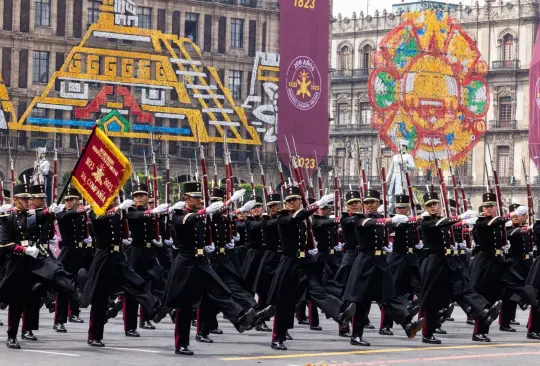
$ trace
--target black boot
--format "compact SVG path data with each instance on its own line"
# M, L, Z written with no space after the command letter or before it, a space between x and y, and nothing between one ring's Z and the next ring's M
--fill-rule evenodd
M418 320L405 325L403 327L409 339L411 339L415 337L417 332L421 330L424 327L425 319L423 318L418 319Z
M76 323L84 323L84 319L83 321L78 315L71 315L68 319L69 322Z
M384 327L379 329L379 334L382 335L388 336L392 336L394 335L390 328L388 327Z
M516 329L511 327L510 325L500 325L499 330L505 332L516 332Z
M38 339L33 333L31 330L29 331L23 331L22 334L21 338L26 340L37 341Z
M190 348L186 346L183 346L176 349L175 350L175 354L184 355L194 355L194 353Z
M422 341L423 343L432 344L440 344L442 343L441 340L433 336L428 336L430 337L423 336Z
M105 347L105 345L102 341L98 340L90 340L90 338L87 342L87 344L93 347Z
M223 333L223 331L218 327L214 329L212 329L208 332L211 334L222 335Z
M251 326L254 319L256 315L255 310L252 308L245 312L244 314L239 316L235 323L236 328L239 333L243 333L245 330Z
M482 342L486 343L491 342L491 339L485 335L483 334L472 335L472 340L476 342Z
M64 325L60 323L55 323L53 326L53 330L60 333L66 333L67 331Z
M286 335L286 340L293 340L293 338L289 333L287 330Z
M265 332L270 332L273 330L269 328L263 320L262 324L261 324L256 327L256 331Z
M271 348L275 350L278 350L283 351L287 350L287 348L284 344L284 343L280 341L281 342L272 342L271 344Z
M482 311L481 316L486 325L490 325L499 315L501 309L502 303L500 300L495 302L491 308L487 309L487 308Z
M540 334L536 332L529 332L531 333L527 333L527 338L530 339L536 340L540 340Z
M155 328L150 321L143 321L141 322L140 322L139 326L141 329L154 330Z
M6 344L7 348L12 349L19 349L21 348L20 345L16 339L17 338L8 338Z
M435 329L434 332L436 334L440 334L444 335L448 333L445 330L440 327L439 327Z
M126 330L125 332L125 336L130 337L140 337L140 334L135 330Z
M348 305L346 309L338 315L338 323L341 323L350 322L353 317L354 317L356 310L356 303L353 302Z
M213 340L207 335L197 334L195 338L195 339L197 342L206 343L213 343Z
M351 345L356 346L366 346L366 347L370 346L370 343L364 340L360 337L351 337L350 342Z

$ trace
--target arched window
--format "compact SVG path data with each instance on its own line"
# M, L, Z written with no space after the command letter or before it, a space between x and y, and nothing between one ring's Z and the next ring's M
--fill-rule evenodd
M502 53L503 51L502 58L505 62L505 66L511 66L511 62L514 58L514 37L509 33L507 33L503 38L502 47L503 45ZM508 65L507 64L508 61Z
M373 47L370 45L365 45L362 50L361 62L362 62L361 68L367 69L371 67L372 67L371 60L372 55L373 51Z
M352 52L350 47L348 46L343 46L340 51L340 69L343 70L351 70L352 68Z

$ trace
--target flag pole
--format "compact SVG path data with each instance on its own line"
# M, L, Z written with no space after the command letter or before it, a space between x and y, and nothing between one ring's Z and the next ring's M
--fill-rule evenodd
M77 168L82 159L84 150L85 150L88 145L89 142L95 133L97 128L98 128L98 124L96 123L93 127L88 139L87 142L82 150L74 167L70 172L70 175L63 189L62 190L60 195L58 195L56 203L59 204L67 190L74 172Z

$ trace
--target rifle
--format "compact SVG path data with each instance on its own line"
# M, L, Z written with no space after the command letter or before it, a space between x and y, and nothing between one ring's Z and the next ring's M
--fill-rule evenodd
M499 214L501 217L504 216L504 210L502 202L502 196L500 187L499 183L498 174L492 159L490 149L489 143L486 139L487 148L493 174L495 186L495 190L497 201Z
M204 152L204 148L201 143L199 135L196 127L196 132L197 136L201 167L202 172L203 192L204 207L208 207L210 203L210 194L208 181L206 161ZM205 218L205 245L212 245L212 230L211 223L207 215ZM203 255L204 253L203 248L198 247L197 250L197 255ZM195 164L196 172L198 177L198 171L197 164ZM196 149L195 151L195 156L197 159ZM190 174L191 172L191 164L190 166Z
M526 170L525 160L522 158L522 165L524 177L526 183L527 195L528 208L529 208L528 226L532 229L534 222L533 223L535 213L534 210L534 202L532 197L530 184ZM532 253L535 243L535 237L533 231L529 230L529 238L530 250Z
M214 155L213 163L214 169L214 175L213 184L213 188L217 188L219 187L218 178L217 166L216 164L215 153Z
M448 200L446 182L445 184L444 178L441 167L440 167L438 158L436 156L434 146L432 140L432 148L435 161L435 164L439 178L439 181L442 192L444 207L446 212L446 216L450 219L449 201ZM449 230L451 245L455 247L456 243L453 230Z
M14 190L14 188L16 183L15 181L14 166L14 162L12 158L10 142L9 138L8 141L8 150L10 166L11 186L11 196L13 200Z
M148 187L149 183L149 178L148 165L147 163L145 150L143 150L143 157L144 167L145 179L145 183Z
M378 165L380 165L381 188L382 192L381 192L383 203L384 217L387 218L388 216L388 205L386 177L386 172L382 159L383 155L382 144L379 136L379 159L377 159ZM384 226L384 245L386 248L389 244L389 231L387 226Z
M54 131L54 157L53 168L52 189L52 201L50 202L54 202L56 200L57 192L57 163L58 157L57 153L56 140L56 128Z
M453 188L453 191L454 199L456 203L456 211L459 216L460 212L459 194L456 179L451 161L450 160L450 156L447 146L446 148L447 157L449 165L449 169L451 176ZM461 235L460 242L464 240L464 235L463 230L461 230Z
M318 187L319 195L319 199L324 195L323 186L323 181L321 173L321 170L319 165L317 156L317 152L314 150L315 161L317 173Z
M224 133L224 161L226 176L226 201L230 200L232 192L234 189L233 173L232 168L232 164L229 152L228 146L227 137L226 133ZM231 241L233 236L232 223L232 219L230 215L230 210L227 210L227 236L226 241L229 242ZM252 188L254 193L254 186L253 188Z
M287 138L285 135L285 139L289 154L291 164L293 168L300 192L300 194L304 208L306 208L309 206L307 201L304 182L302 176L300 169L297 164L297 160L298 154L297 155L296 145L293 136L293 142L295 150L295 156L292 155L290 149ZM305 250L314 248L315 244L311 221L307 219L306 223L307 229L307 248L302 248Z
M170 164L168 155L167 153L165 160L165 203L166 203L170 206L172 202L171 203L171 198L170 175ZM168 238L171 239L172 237L172 224L169 216L168 213L165 217L165 226L167 233L166 233Z
M268 195L268 191L263 167L261 163L259 151L258 146L256 149L256 153L259 166L261 174L261 180L263 187L263 202L265 209L266 207L266 198Z
M280 173L281 192L281 196L282 202L284 199L284 190L286 187L286 183L280 159L279 158L277 147L277 145L273 145L275 146L276 160L277 165L279 173Z
M313 182L312 178L309 174L309 173L306 166L305 169L305 171L308 184L309 192L311 196L311 197L315 199L315 191Z
M252 193L253 199L255 199L256 194L254 180L253 174L251 168L250 160L251 159L247 158L247 165L248 171L250 178L250 182Z
M417 215L416 210L414 196L410 179L409 174L407 169L406 171L401 151L399 155L400 157L402 166L400 170L404 168L407 187L407 191L409 196L411 213L414 217L415 216ZM417 224L414 225L415 233L415 237L416 243L420 243L420 237Z
M158 188L157 173L156 160L155 153L153 147L153 135L151 135L151 143L152 159L152 163L153 183L152 187L154 199L154 207L156 208L159 204ZM156 216L154 216L155 235L155 239L159 241L160 237L159 222L159 218ZM147 178L148 181L148 175Z
M89 225L90 219L86 212L83 215L84 226L84 230L83 228L85 238L89 237ZM77 137L75 141L78 159L80 159L81 150L79 145L79 141ZM54 165L55 172L53 178L53 184L55 184L55 180L54 178L56 175L56 146L55 149L55 167ZM82 201L83 206L86 206L86 202L83 196ZM129 228L128 231L127 236L123 237L126 239L129 238ZM124 194L120 190L119 194ZM121 202L123 202L123 198L122 197ZM120 213L121 217L122 219L122 213ZM127 219L126 221L126 226L127 224ZM54 235L54 233L51 234Z

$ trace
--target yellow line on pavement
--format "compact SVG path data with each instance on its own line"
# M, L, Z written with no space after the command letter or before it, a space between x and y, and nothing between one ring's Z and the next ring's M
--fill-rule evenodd
M422 351L445 350L473 349L506 347L539 347L540 343L525 343L512 343L492 344L470 345L444 346L423 347L413 348L389 348L369 350L348 351L332 352L298 353L271 355L236 357L226 357L220 358L220 360L227 361L242 361L268 359L287 359L311 357L348 355L369 354L379 354L405 352Z

